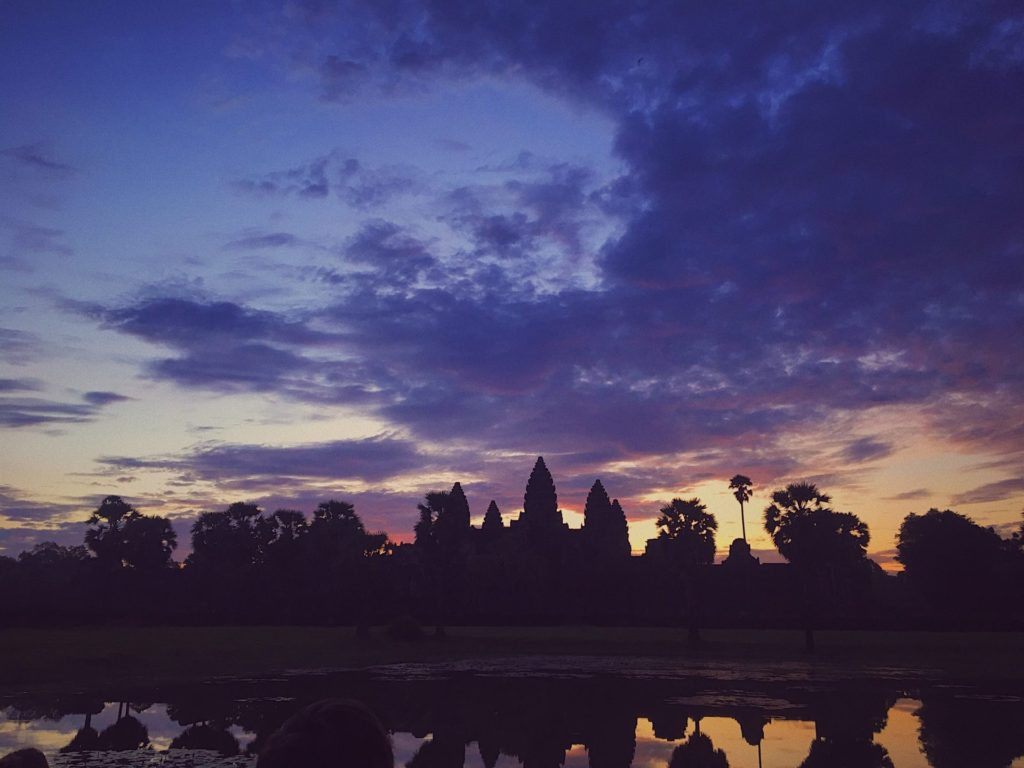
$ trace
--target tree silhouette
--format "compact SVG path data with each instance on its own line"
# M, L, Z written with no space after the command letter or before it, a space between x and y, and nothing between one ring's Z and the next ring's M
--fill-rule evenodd
M189 726L170 743L170 749L199 750L215 751L223 756L233 756L239 754L239 745L237 740L228 730L221 728L217 728L205 723L197 723Z
M380 555L386 552L388 541L386 533L369 533L350 502L331 500L319 504L309 527L310 541L326 556L350 559Z
M423 742L407 764L405 768L461 768L465 762L465 745L456 740L439 736L435 736Z
M699 621L697 615L699 592L697 583L701 566L710 564L714 561L716 520L699 498L684 500L676 498L668 505L662 508L656 523L659 529L658 537L652 542L654 549L682 578L687 610L688 630L688 640L691 644L699 642Z
M250 620L271 609L260 574L265 559L270 531L259 507L251 503L235 502L222 511L201 513L191 528L192 552L185 560L185 574L193 610L219 620Z
M4 568L8 574L0 573L4 587L5 614L1 620L9 621L20 612L23 621L45 624L53 623L56 617L81 622L96 620L95 610L109 598L108 589L98 589L94 579L94 561L85 546L65 546L50 542L39 542L31 550L20 553L14 568ZM10 565L5 558L3 563Z
M414 527L414 544L421 552L425 552L434 545L434 523L439 512L445 503L445 499L439 497L448 495L444 492L428 492L425 497L425 502L417 505L419 517Z
M456 482L452 492L439 491L427 492L424 502L418 505L420 517L415 529L416 536L415 544L424 568L434 620L436 634L444 635L444 626L463 592L469 532L469 509L460 485Z
M981 696L965 696L936 688L922 693L922 705L918 710L920 743L930 766L937 768L959 768L964 765L973 768L1006 768L1024 754L1024 706L1017 700L989 700Z
M698 498L684 500L676 498L668 505L662 508L656 524L659 529L658 540L665 542L664 547L676 561L694 566L713 562L715 551L715 533L717 529L717 522L713 514L707 512L707 506Z
M125 563L125 553L124 527L131 520L138 518L140 514L119 496L111 495L104 498L99 506L92 514L87 522L88 528L85 535L85 544L94 554L98 563L108 571L119 570Z
M359 634L367 634L369 615L374 603L372 595L375 588L367 566L368 559L386 553L388 546L387 535L383 533L369 534L352 503L332 499L317 505L305 539L314 575L313 593L316 597L316 609L332 623L355 622Z
M102 731L99 735L100 748L104 750L117 751L126 751L149 748L150 741L147 729L140 721L131 715L127 715L118 719L115 723Z
M18 561L24 564L29 564L38 569L51 568L58 568L69 563L83 563L88 561L90 557L87 548L81 545L71 546L60 545L54 542L46 541L35 545L31 550L20 553Z
M893 768L893 763L885 748L874 742L874 736L885 728L889 711L895 702L895 696L878 687L866 687L858 686L841 686L835 690L812 694L809 709L815 728L815 737L800 768Z
M934 610L962 616L970 614L984 604L990 581L1004 544L992 529L982 527L966 516L948 509L943 511L933 508L923 515L909 514L904 520L897 535L897 559L904 567L904 577Z
M264 527L265 532L262 537L268 547L280 546L290 547L299 543L309 531L309 526L303 513L295 510L279 509L269 517L265 518Z
M207 566L222 570L245 568L261 561L265 546L267 530L259 507L252 503L235 502L222 512L202 512L191 528L192 542L192 553L186 561L189 565Z
M125 521L122 530L123 543L122 552L125 565L143 571L153 572L171 567L173 563L171 556L177 545L176 533L167 518L156 516L135 515Z
M733 490L733 494L739 503L741 510L741 527L743 540L746 541L745 524L744 505L751 497L752 482L750 478L741 474L736 474L730 479L729 488Z
M798 768L895 768L887 750L882 746L869 740L849 743L819 738L814 738L808 755Z
M805 604L805 644L808 652L814 649L813 623L817 617L823 587L830 585L834 601L836 580L840 571L848 571L862 565L867 565L866 550L869 540L868 526L852 513L836 512L826 506L832 499L813 484L802 482L793 484L772 493L772 503L764 510L765 527L780 553L793 565L804 588Z
M674 749L667 768L729 768L728 759L723 750L715 748L710 738L704 734L700 733L699 728L685 742Z
M303 513L295 510L281 509L261 519L258 524L258 537L262 551L254 576L259 584L259 589L269 604L274 606L275 618L292 623L311 620L317 612L309 601L316 569L310 552L309 535L309 525Z
M832 501L828 495L819 492L815 485L807 483L796 483L772 494L772 503L765 509L765 527L779 551L786 559L795 564L816 563L834 560L842 562L858 561L863 558L870 537L868 526L852 513L836 512L824 505Z

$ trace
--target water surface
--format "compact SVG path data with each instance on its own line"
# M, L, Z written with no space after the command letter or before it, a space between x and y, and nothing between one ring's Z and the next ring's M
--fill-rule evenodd
M358 698L376 712L392 733L397 764L418 768L489 768L493 766L631 768L694 765L709 752L721 750L729 767L894 766L901 768L961 766L1024 768L1024 691L995 683L975 685L887 667L852 672L829 666L795 662L758 665L648 659L552 657L384 666L362 671L295 672L264 679L220 679L197 685L70 690L48 694L16 693L0 700L0 754L27 746L40 748L56 766L253 766L262 740L295 710L324 697Z

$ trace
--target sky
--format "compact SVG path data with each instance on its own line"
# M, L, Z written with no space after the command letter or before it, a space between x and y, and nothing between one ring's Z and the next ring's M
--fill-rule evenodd
M406 0L223 3L0 0L0 554L14 555L42 540L80 543L86 518L106 494L120 494L145 513L171 516L183 547L194 515L243 500L308 512L327 498L351 500L368 527L408 541L422 494L461 481L477 520L494 498L507 520L516 516L535 456L546 457L568 523L579 526L587 490L597 477L627 511L635 551L654 533L658 509L674 497L700 497L719 520L719 550L740 534L739 509L726 484L738 472L755 481L745 519L754 551L772 559L760 517L772 490L801 479L813 482L871 526L870 556L892 568L895 533L907 513L951 507L1007 535L1024 511L1024 13L1017 2L718 2Z

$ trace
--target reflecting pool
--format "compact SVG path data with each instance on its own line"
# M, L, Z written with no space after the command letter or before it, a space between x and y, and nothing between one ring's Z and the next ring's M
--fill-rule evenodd
M420 768L490 768L494 766L628 768L710 766L739 768L840 767L1024 767L1024 691L992 682L982 685L930 678L927 674L880 668L852 673L809 663L783 663L736 667L723 663L650 659L534 657L440 664L397 664L358 671L298 672L265 679L215 679L201 685L117 688L12 694L0 699L0 755L29 746L40 748L55 766L252 766L265 738L288 716L310 702L329 697L353 698L369 705L391 732L397 764Z

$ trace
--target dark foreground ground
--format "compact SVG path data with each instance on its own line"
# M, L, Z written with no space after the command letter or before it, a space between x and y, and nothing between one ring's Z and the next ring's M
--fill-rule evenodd
M420 641L392 640L382 628L372 628L368 637L358 637L351 627L131 627L0 630L0 692L111 683L184 683L226 676L265 675L287 670L352 669L403 662L435 662L521 656L598 656L694 658L754 668L758 665L797 660L827 667L842 666L852 673L883 668L927 672L929 677L954 681L1024 683L1024 633L946 632L818 632L816 653L809 656L802 651L803 633L782 631L706 630L699 648L687 648L684 629L669 628L543 627L453 627L440 639L428 631Z

